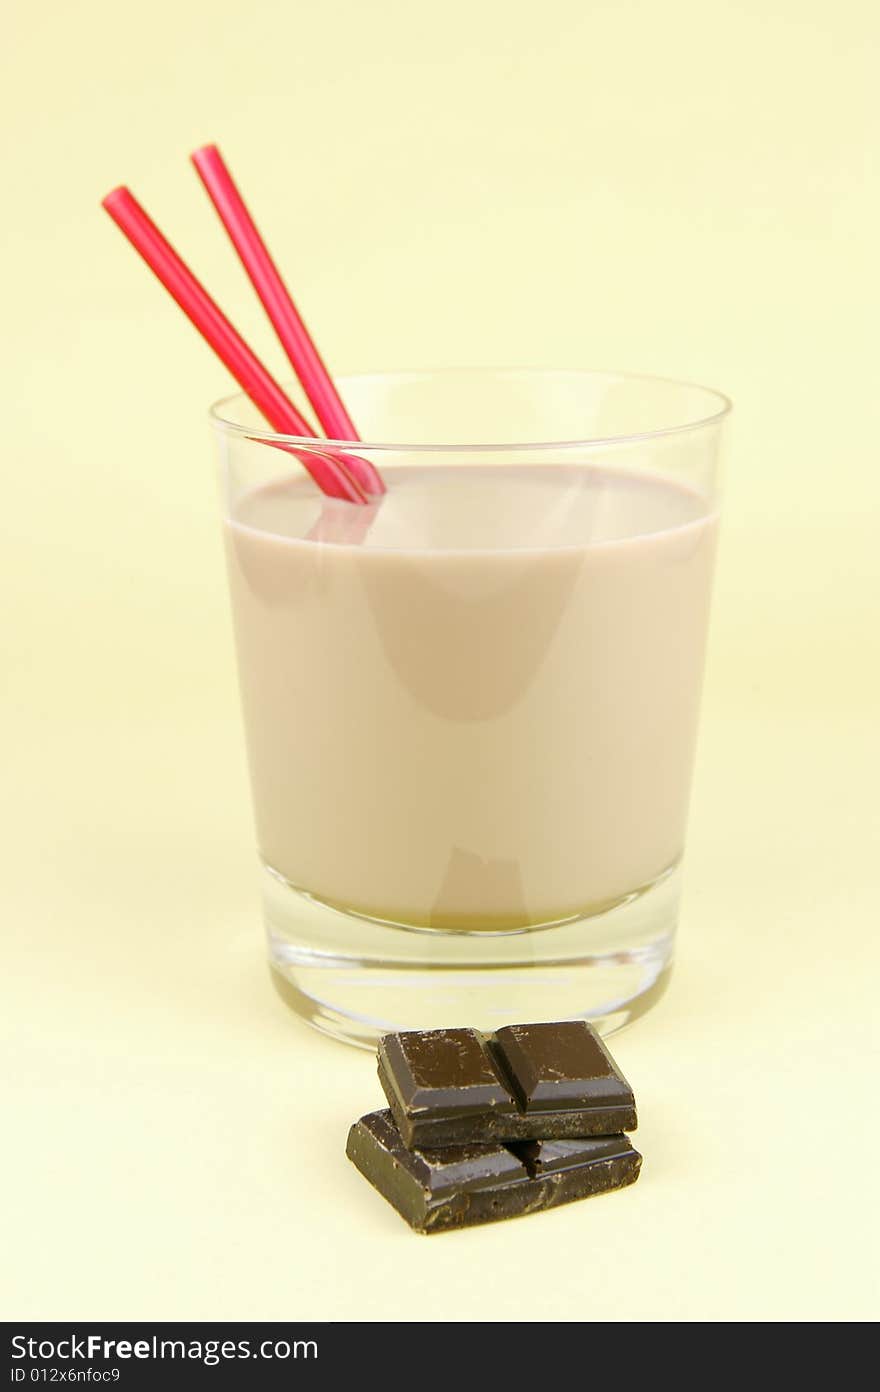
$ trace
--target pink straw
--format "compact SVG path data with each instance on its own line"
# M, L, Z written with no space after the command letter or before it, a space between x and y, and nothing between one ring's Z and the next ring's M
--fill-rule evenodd
M127 187L114 188L102 201L103 206L232 374L275 432L309 437L314 434L308 423L176 252ZM340 458L327 454L314 454L309 450L298 451L290 447L308 470L317 484L329 496L364 504L367 495Z
M205 187L327 436L336 440L356 440L360 438L323 361L265 244L217 146L208 144L193 153L191 159ZM357 456L345 456L345 465L369 494L385 493L385 485L371 462Z

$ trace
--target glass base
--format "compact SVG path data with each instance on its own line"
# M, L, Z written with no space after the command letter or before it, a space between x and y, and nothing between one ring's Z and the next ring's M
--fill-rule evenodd
M681 870L677 864L648 886L603 910L559 923L510 932L469 933L419 929L374 920L335 908L293 887L269 867L263 870L263 902L273 983L284 1001L313 1027L345 1042L372 1050L381 1034L400 1030L468 1026L491 1030L513 1022L587 1018L605 1035L621 1028L649 1009L661 997L669 978L680 894Z

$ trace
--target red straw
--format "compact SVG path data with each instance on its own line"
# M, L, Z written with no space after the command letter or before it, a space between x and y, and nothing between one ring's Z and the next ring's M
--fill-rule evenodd
M309 437L314 433L307 422L127 188L119 186L102 200L103 206L226 366L275 432ZM360 503L366 502L365 493L341 459L330 455L293 450L326 495Z
M264 242L217 146L207 145L194 152L191 159L205 187L327 436L337 440L356 440L360 438L323 361ZM385 485L371 462L357 456L345 456L346 465L364 489L373 494L385 493Z

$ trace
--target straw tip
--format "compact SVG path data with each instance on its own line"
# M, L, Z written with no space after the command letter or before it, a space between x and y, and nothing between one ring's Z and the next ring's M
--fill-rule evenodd
M219 156L219 150L217 144L212 142L200 146L193 151L190 156L192 162L197 166L202 162L206 162L215 159Z
M114 188L103 197L100 205L110 212L118 203L129 201L131 197L130 190L124 185L119 185Z

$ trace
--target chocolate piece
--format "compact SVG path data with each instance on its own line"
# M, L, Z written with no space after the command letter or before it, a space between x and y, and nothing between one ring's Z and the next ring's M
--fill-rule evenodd
M405 1145L419 1147L607 1135L637 1128L634 1094L593 1027L583 1020L507 1026L488 1036L469 1028L387 1034L379 1043L379 1077Z
M430 1233L532 1213L631 1184L638 1178L642 1158L624 1134L571 1140L530 1141L512 1145L478 1144L419 1150L406 1148L389 1110L382 1110L363 1117L351 1127L346 1153L358 1169L417 1232Z

